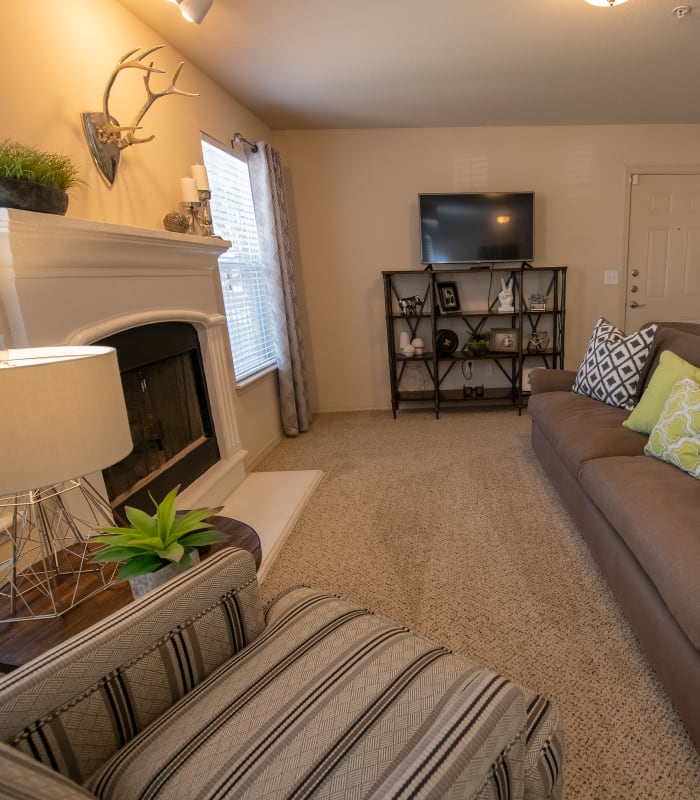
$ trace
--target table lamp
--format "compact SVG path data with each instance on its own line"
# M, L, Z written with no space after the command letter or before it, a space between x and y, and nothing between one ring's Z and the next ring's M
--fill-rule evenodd
M91 563L92 547L89 540L97 527L115 524L109 504L84 476L116 463L131 451L132 443L115 349L95 346L66 346L0 350L0 417L2 428L0 467L0 623L57 616L96 593L115 579L115 566Z

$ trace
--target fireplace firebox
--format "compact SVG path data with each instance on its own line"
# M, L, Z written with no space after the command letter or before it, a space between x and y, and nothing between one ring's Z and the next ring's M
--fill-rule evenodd
M198 336L193 326L183 322L159 322L132 328L102 339L95 343L116 348L134 448L126 458L102 472L112 509L123 518L125 505L151 509L150 493L158 501L178 483L183 489L219 460L219 450L214 430Z

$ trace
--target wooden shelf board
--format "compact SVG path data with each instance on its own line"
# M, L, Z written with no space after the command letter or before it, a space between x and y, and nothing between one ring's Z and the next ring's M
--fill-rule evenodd
M510 387L505 387L501 388L485 388L484 398L465 398L462 389L456 389L440 390L439 394L441 402L450 402L459 401L470 404L488 403L495 401L501 401L516 402L517 398Z
M432 402L434 399L434 390L422 390L420 391L398 391L398 401L427 401Z

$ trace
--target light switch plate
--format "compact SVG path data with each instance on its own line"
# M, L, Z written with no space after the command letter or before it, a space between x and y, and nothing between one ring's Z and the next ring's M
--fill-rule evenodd
M618 285L619 281L619 270L604 270L604 285Z

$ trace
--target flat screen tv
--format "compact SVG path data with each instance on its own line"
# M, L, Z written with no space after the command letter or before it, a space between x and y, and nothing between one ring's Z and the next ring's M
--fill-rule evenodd
M479 193L419 194L421 261L425 264L451 264L510 261L531 261L534 257L534 192L516 192L500 193Z

